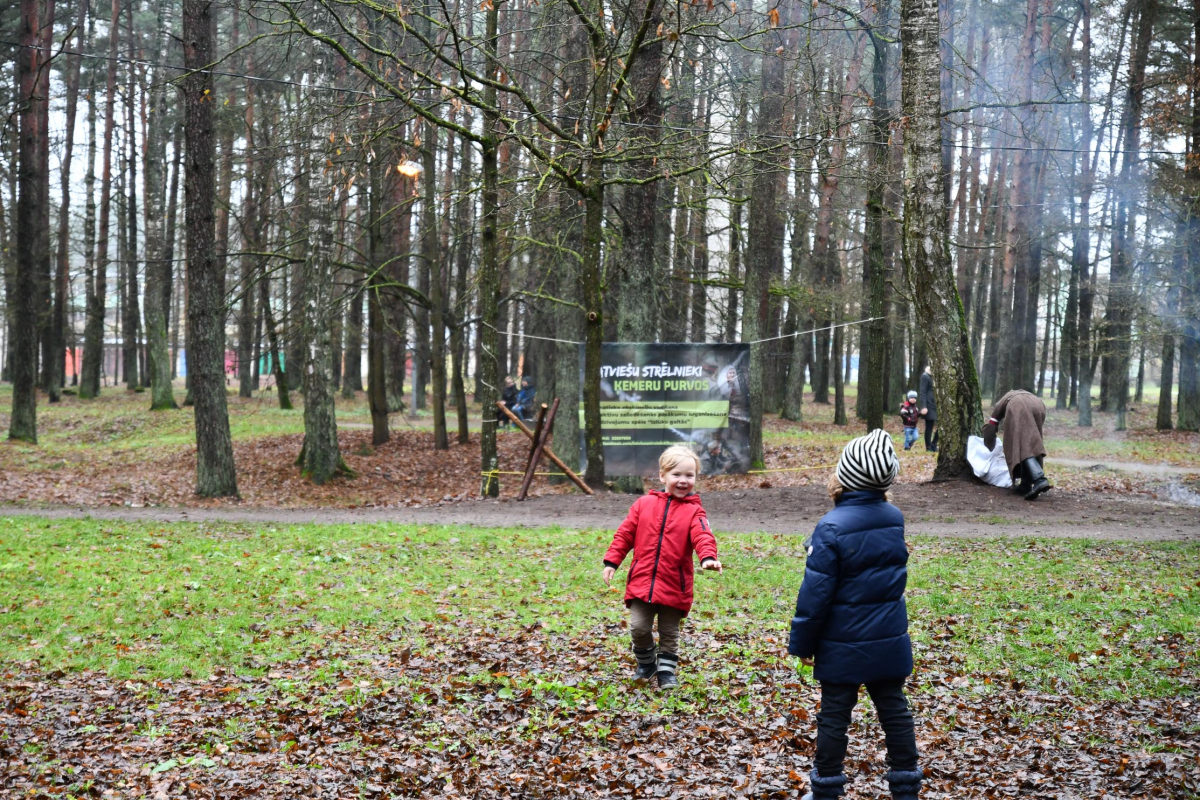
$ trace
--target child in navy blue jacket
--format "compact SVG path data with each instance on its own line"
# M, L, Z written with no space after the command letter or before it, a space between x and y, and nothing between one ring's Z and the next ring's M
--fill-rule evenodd
M912 671L913 663L904 595L908 554L902 513L888 501L886 492L898 474L899 464L889 435L877 429L848 443L828 484L835 507L819 521L809 542L805 571L791 628L789 652L811 666L821 686L821 709L817 716L816 760L810 777L812 790L805 800L824 800L841 797L844 789L843 761L847 747L847 731L861 685L866 685L884 731L890 767L887 777L894 800L917 800L921 781L913 721L902 686Z

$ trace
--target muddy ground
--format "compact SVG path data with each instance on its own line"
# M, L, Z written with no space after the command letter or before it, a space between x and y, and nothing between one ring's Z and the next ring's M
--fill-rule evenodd
M1034 536L1143 541L1200 539L1200 509L1148 497L1084 491L1055 489L1032 502L975 481L899 485L892 498L906 515L910 534L949 536ZM142 521L222 521L255 524L330 523L397 523L502 526L560 526L566 528L615 528L633 500L630 495L605 493L590 497L579 495L546 495L525 500L464 500L439 506L415 508L291 509L235 505L216 508L21 506L0 506L0 513ZM701 493L712 523L718 531L791 533L806 534L831 505L823 487L813 482L806 486L707 492Z

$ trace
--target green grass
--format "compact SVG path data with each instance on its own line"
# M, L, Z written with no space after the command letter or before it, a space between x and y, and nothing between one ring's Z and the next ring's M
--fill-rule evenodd
M299 657L333 637L365 654L398 637L418 649L468 623L504 633L537 622L572 636L624 618L619 593L605 590L598 561L612 534L608 531L516 530L382 525L272 526L119 523L0 516L0 662L37 659L44 668L101 670L118 678L204 676L220 666L258 672ZM969 674L1098 696L1175 696L1200 666L1200 544L1101 544L1082 541L957 541L917 539L910 569L909 606L918 658L918 676L951 658ZM720 540L726 574L698 573L693 628L699 631L756 632L769 659L780 657L804 559L801 536L727 535Z

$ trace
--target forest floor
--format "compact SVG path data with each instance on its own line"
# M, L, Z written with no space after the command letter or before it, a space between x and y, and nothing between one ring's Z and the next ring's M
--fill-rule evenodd
M322 520L586 527L614 525L630 502L626 495L583 496L568 484L539 476L527 503L511 502L519 475L502 475L501 501L479 500L478 416L471 417L471 443L434 451L430 415L391 414L392 441L377 447L370 445L369 413L363 396L338 401L339 437L345 459L359 476L316 487L301 477L294 463L303 435L303 410L280 411L272 394L229 399L240 499L206 500L194 496L194 426L190 409L150 413L147 395L111 389L92 402L68 395L59 405L39 405L39 445L0 442L0 503L41 514L76 515L82 510L97 517L159 521L188 519L294 523L312 520L317 507ZM1033 504L976 481L948 484L930 483L935 459L920 444L901 455L902 469L894 495L916 532L982 536L1035 534L1124 539L1200 537L1200 434L1154 431L1154 396L1130 412L1130 430L1118 432L1111 414L1097 413L1092 429L1077 428L1073 412L1050 410L1045 431L1050 453L1047 469L1055 488ZM822 484L845 441L860 433L861 425L833 426L832 407L806 402L801 424L768 417L765 433L767 474L703 478L699 487L718 529L737 531L804 531L829 507ZM523 434L509 429L500 433L501 471L522 471L529 443ZM0 385L0 430L6 429L10 387ZM899 420L889 418L886 425L899 437Z
M695 608L684 628L681 688L669 696L634 684L620 590L603 586L597 566L611 531L444 526L124 522L0 516L0 796L7 798L556 798L798 798L808 786L819 694L811 672L783 654L805 550L800 536L720 533L723 572L697 575ZM908 685L928 800L1200 798L1200 541L1131 543L1037 538L966 539L913 535L907 595L916 666ZM871 705L862 702L854 715L847 766L850 799L886 797L884 749Z

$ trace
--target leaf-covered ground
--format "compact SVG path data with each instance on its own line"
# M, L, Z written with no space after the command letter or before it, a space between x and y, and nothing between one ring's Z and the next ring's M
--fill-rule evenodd
M145 395L110 389L94 402L67 395L61 404L39 406L39 446L0 442L0 502L86 506L226 506L240 503L253 506L294 508L424 507L476 498L480 484L477 432L468 444L434 452L430 416L391 415L392 441L377 448L370 445L369 416L363 399L338 400L339 441L346 461L360 476L315 487L301 478L294 462L302 441L302 408L281 412L269 393L247 400L230 397L230 415L241 500L207 501L193 495L195 464L194 429L191 410L149 413ZM1130 412L1130 431L1116 432L1111 414L1096 413L1094 428L1078 429L1075 412L1050 410L1045 432L1051 457L1073 459L1078 466L1050 465L1051 477L1059 491L1200 503L1200 485L1182 475L1087 469L1092 463L1115 462L1200 470L1200 434L1153 431L1154 408L1150 399ZM861 425L833 426L831 406L808 403L801 424L768 417L764 431L767 474L716 477L703 482L706 492L804 486L822 482L846 440L861 432ZM935 458L920 445L902 455L901 483L919 483L931 479ZM500 470L523 471L529 441L519 432L507 431L500 436ZM533 495L568 493L574 489L541 476L534 482ZM11 388L0 385L0 428L6 428ZM502 493L513 495L520 476L502 475ZM889 417L885 422L899 440L899 421ZM472 406L472 429L478 431L478 418Z
M699 577L696 609L685 628L683 688L669 697L634 686L619 594L606 591L595 569L609 532L384 526L147 525L0 517L0 797L797 797L812 757L818 693L809 673L783 656L788 616L803 563L803 540L791 535L727 535L720 539L726 574ZM1200 794L1200 543L1122 544L1054 540L956 541L916 538L910 570L909 604L918 666L909 685L930 798L1194 798ZM848 762L852 797L885 797L883 749L868 701L856 713Z

